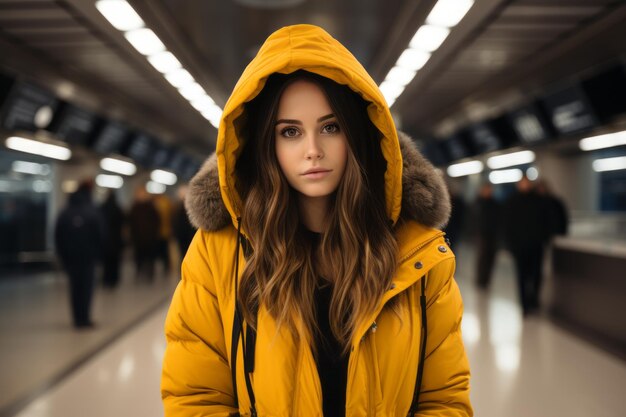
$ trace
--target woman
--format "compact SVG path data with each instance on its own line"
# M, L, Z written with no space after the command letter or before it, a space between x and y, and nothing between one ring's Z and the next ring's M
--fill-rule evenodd
M374 81L344 47L317 26L299 25L281 29L270 36L243 74L225 108L218 135L216 152L192 181L187 205L191 219L199 229L182 264L182 279L174 296L166 323L167 347L163 366L162 391L166 416L234 415L285 416L407 416L472 416L469 400L469 369L460 334L462 300L453 276L456 261L438 228L446 222L450 209L445 184L407 138L397 134L389 110Z

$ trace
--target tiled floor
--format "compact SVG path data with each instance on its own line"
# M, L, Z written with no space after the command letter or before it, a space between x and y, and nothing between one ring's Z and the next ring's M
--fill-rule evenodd
M504 252L500 253L492 287L488 294L477 292L471 283L472 257L470 249L457 248L458 266L457 277L463 293L466 310L463 327L466 346L472 369L472 399L476 416L483 417L622 417L626 408L626 363L605 353L556 327L544 318L534 316L523 321L516 301L510 258ZM19 413L17 417L156 416L163 413L159 397L160 368L164 345L162 330L166 310L164 306L135 328L42 395Z

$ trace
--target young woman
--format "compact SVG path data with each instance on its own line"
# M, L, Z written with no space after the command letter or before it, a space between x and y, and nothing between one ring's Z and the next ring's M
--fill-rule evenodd
M469 368L461 337L462 300L454 279L455 259L438 228L446 223L450 208L443 180L408 139L396 131L385 99L364 69L344 47L317 26L299 25L284 28L271 35L243 74L226 105L218 135L216 152L192 181L186 209L199 229L183 261L182 279L174 295L166 323L167 347L163 366L162 393L166 416L408 416L472 416L469 398Z

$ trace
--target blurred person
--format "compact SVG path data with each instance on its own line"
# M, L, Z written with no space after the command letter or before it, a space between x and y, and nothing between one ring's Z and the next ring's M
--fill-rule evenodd
M451 246L458 245L462 237L463 230L465 225L466 209L466 204L462 195L454 191L450 191L451 213L449 221L444 230L445 231L447 240L449 241Z
M189 220L185 207L185 200L188 190L188 185L181 185L178 189L177 195L178 199L174 207L172 223L173 227L173 231L177 244L181 258L182 259L186 253L189 246L197 230L194 228Z
M477 219L477 252L476 275L476 283L479 289L486 289L490 286L493 267L498 247L498 242L501 226L500 221L501 213L501 209L500 205L493 195L493 186L487 182L480 188L478 197L476 201Z
M136 188L135 199L129 213L129 224L131 240L133 248L135 260L137 277L142 280L151 281L154 279L154 269L160 235L160 216L153 202L151 194L149 194L144 185Z
M546 218L542 199L533 188L531 181L525 175L516 185L517 191L509 197L506 203L506 222L505 235L508 247L515 261L520 299L523 315L526 316L539 310L539 302L542 280L542 270L545 244L547 235Z
M103 264L103 283L106 288L114 288L118 285L120 278L120 269L122 253L124 248L123 230L125 223L125 214L117 201L116 193L110 190L101 208L106 228L104 245Z
M95 267L102 254L104 238L104 223L101 213L92 202L93 181L84 181L69 198L67 207L60 214L55 225L55 236L56 250L62 265L69 278L70 301L74 327L78 329L93 327L90 312L93 295Z
M454 279L455 259L439 229L449 216L449 198L444 181L407 136L397 132L386 102L376 83L348 50L321 28L311 25L294 25L273 32L242 75L225 107L219 127L216 150L190 184L188 203L190 218L203 230L195 235L182 265L182 278L175 292L165 323L167 346L163 363L161 390L166 416L216 415L275 416L472 416L469 394L469 366L461 337L462 297Z
M562 236L567 235L569 219L567 208L563 201L552 192L551 188L546 180L542 179L537 182L536 187L537 193L542 197L547 218L547 238L550 239L555 236Z
M153 199L155 207L159 215L160 225L156 253L156 259L162 263L163 269L166 273L169 273L171 266L170 247L170 243L172 236L172 221L173 205L169 197L164 194L158 194Z

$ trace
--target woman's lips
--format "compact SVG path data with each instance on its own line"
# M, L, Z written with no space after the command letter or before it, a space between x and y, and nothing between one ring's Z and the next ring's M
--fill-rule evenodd
M310 170L301 175L308 179L321 179L327 176L333 170L317 169L313 169L315 170Z

